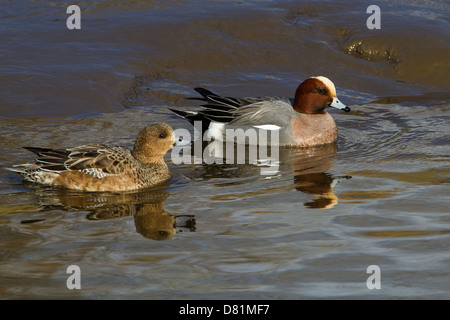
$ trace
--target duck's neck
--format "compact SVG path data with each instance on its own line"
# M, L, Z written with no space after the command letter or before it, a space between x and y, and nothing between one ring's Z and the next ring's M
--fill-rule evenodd
M143 164L146 165L165 165L165 163L163 155L149 155L149 154L138 149L139 150L134 149L132 153L133 153L133 156Z

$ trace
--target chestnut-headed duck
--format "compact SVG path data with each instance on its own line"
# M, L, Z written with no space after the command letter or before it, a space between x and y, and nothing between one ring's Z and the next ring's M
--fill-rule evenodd
M332 81L323 76L309 77L299 85L296 91L294 99L273 97L248 97L242 98L222 97L202 88L194 88L204 98L188 98L207 102L200 111L186 111L171 109L174 113L185 118L193 125L197 121L201 122L203 130L208 129L211 139L226 140L226 129L236 129L240 128L245 131L250 128L262 129L270 131L277 130L279 139L277 144L281 146L302 147L332 143L337 140L337 126L330 114L324 108L332 107L349 112L350 108L345 105L337 98L335 86ZM263 144L259 140L257 144Z
M9 170L17 172L24 176L24 180L48 185L57 186L83 191L129 191L156 185L169 179L170 175L168 167L164 160L164 155L178 143L173 128L164 123L157 123L145 127L137 136L133 150L120 146L110 146L98 144L86 145L65 149L24 147L33 152L38 156L34 163L13 166Z

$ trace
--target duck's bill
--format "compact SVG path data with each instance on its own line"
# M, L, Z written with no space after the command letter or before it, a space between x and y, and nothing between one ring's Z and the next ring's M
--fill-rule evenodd
M348 112L352 110L347 106L342 103L335 97L329 106L336 108L340 110L345 110L343 111Z

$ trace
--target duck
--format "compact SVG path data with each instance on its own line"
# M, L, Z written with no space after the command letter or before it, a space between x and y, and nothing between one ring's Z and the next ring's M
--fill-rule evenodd
M165 123L156 123L147 126L140 131L136 139L132 150L122 146L111 146L100 144L89 144L71 148L63 149L32 147L23 147L37 155L34 163L28 163L14 166L8 169L23 175L25 181L81 191L96 192L115 191L131 191L154 186L170 179L170 173L167 165L164 160L165 154L179 143L172 127Z
M207 102L201 106L199 111L191 111L169 108L169 110L189 121L193 125L200 123L203 135L207 130L211 140L227 141L226 133L227 129L241 129L246 132L251 128L271 132L278 131L278 141L271 140L271 144L288 147L304 147L334 143L338 137L337 126L331 115L325 109L331 107L350 112L350 108L341 102L337 97L335 85L331 80L324 76L313 76L305 80L297 87L294 99L275 97L250 97L240 98L220 96L204 88L194 88L202 97L188 98ZM268 142L260 140L248 139L248 144L265 144Z

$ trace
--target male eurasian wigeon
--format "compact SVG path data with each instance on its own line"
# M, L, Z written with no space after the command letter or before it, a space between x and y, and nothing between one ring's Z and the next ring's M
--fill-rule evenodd
M60 149L24 147L33 152L38 156L34 163L29 163L15 166L9 170L20 173L24 176L24 180L48 185L57 186L84 191L128 191L152 186L165 181L170 177L169 170L164 160L164 155L178 143L173 129L165 123L157 123L145 127L137 136L133 150L120 146L109 146L98 144L86 145L65 149Z
M294 99L271 97L250 97L242 98L222 97L202 88L193 89L201 94L204 98L190 98L208 102L200 107L204 109L196 112L171 109L176 114L185 118L192 124L196 121L201 121L203 130L209 129L212 139L226 140L225 129L236 129L240 128L245 131L250 128L270 130L278 130L279 136L278 145L296 147L318 145L331 143L337 140L337 126L330 114L324 108L332 107L349 112L351 109L338 100L333 82L322 76L308 78L299 85L296 91Z

